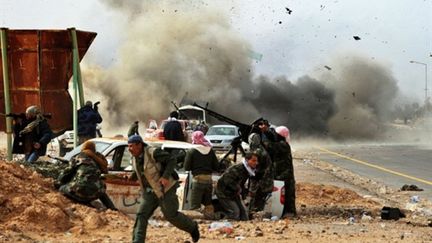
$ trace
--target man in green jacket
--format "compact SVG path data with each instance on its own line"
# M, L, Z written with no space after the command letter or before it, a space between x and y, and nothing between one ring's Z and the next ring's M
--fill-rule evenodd
M176 194L176 190L178 186L178 176L174 169L176 165L176 160L167 152L159 148L151 147L144 143L140 135L133 135L128 138L128 149L133 156L132 163L133 161L134 173L131 179L137 178L139 180L143 194L142 195L142 201L136 216L133 232L133 237L132 242L145 242L146 230L148 224L148 220L152 215L155 209L159 206L166 220L178 228L191 234L193 242L197 242L200 237L199 229L197 223L178 211L179 205L178 199Z
M227 169L219 179L217 184L216 191L216 196L218 197L220 205L222 206L226 215L228 219L241 220L248 220L249 218L247 210L244 204L242 195L248 193L245 188L245 183L249 177L255 176L255 172L258 162L258 155L255 153L246 153L245 157L242 162L243 163L236 164Z

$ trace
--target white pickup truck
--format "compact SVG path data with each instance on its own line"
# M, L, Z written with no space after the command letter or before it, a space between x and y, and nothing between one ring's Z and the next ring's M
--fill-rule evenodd
M131 181L127 180L127 176L132 173L131 160L131 155L127 148L127 138L96 138L91 140L96 144L96 150L103 154L107 159L109 163L109 173L105 175L105 182L107 186L107 193L117 208L121 211L127 214L136 214L141 199L140 194L140 187L137 181ZM178 170L180 186L177 190L177 194L179 199L180 210L187 210L190 208L191 184L191 176L189 172ZM274 216L281 216L283 208L283 197L284 185L283 181L279 181L275 180L273 192L266 204L264 211L269 212ZM153 146L157 146L166 149L177 150L177 162L182 165L187 150L199 146L201 146L184 142L162 140L151 140L145 142ZM69 160L74 156L78 154L80 150L80 146L65 154L64 159ZM215 186L220 175L214 173L213 180ZM214 202L217 203L217 199L214 195Z

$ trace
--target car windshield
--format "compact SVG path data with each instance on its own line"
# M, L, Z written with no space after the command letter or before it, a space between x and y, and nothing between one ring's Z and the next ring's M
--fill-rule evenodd
M110 143L98 141L94 141L96 147L96 151L102 153L112 144ZM69 160L74 156L80 152L81 150L82 145L80 145L78 146L69 152L64 156L64 159Z
M235 131L237 130L233 127L211 127L207 133L206 135L221 135L232 136L236 136Z

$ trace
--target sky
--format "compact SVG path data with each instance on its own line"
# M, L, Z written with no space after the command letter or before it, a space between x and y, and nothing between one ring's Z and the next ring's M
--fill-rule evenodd
M373 3L355 0L285 0L263 1L241 0L179 0L175 1L153 0L76 0L72 1L40 0L0 0L0 26L12 29L63 29L74 27L81 30L98 32L82 63L84 89L92 100L100 100L104 123L113 128L126 126L133 120L164 119L171 108L170 101L179 101L186 97L192 100L210 102L212 108L247 124L261 115L278 124L288 125L295 132L336 137L374 138L381 123L392 119L391 113L396 106L417 102L423 105L425 93L425 68L427 64L429 96L432 96L432 0L378 0ZM129 109L137 105L138 99L143 108Z
M354 54L384 63L390 68L404 94L412 98L424 97L425 76L424 65L410 63L411 60L427 63L429 71L429 93L432 93L432 29L432 0L378 0L373 2L352 0L332 0L328 1L304 0L278 1L224 0L222 1L191 1L197 10L210 8L226 16L232 29L251 44L252 51L262 55L261 61L253 60L254 76L262 74L274 77L282 75L294 79L306 74L317 77L328 71L324 66L330 67L335 58L348 57ZM108 67L117 59L118 49L125 37L122 30L127 23L127 18L120 12L97 0L0 0L0 26L15 29L57 28L62 29L74 26L79 29L97 32L98 34L84 61L94 63ZM355 41L352 36L359 36L362 40ZM153 1L137 1L145 3ZM165 1L168 6L171 1ZM124 2L137 2L129 0Z

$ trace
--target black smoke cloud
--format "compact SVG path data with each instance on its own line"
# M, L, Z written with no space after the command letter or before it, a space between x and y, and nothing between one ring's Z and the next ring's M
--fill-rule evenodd
M252 97L248 98L262 116L268 119L275 124L282 124L287 126L293 131L307 135L322 136L328 134L327 121L336 113L336 105L334 99L335 95L333 91L327 88L320 82L307 76L299 78L295 84L283 77L272 80L262 76L257 79L255 87L256 95Z

